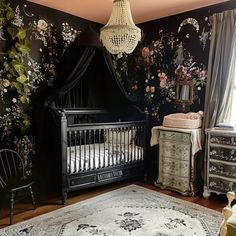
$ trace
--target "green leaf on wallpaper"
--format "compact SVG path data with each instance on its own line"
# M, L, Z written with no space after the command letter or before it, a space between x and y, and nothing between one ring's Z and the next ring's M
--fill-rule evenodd
M6 75L8 80L10 80L14 77L9 73L7 73Z
M23 84L29 79L23 74L21 75L16 79L19 83Z
M7 20L12 20L14 18L15 14L15 13L12 8L9 8L6 15Z
M14 27L9 27L11 26L7 27L7 31L11 36L13 40L15 39L18 32L18 30Z
M13 77L17 77L18 76L14 68L12 67L10 67L9 72Z
M20 100L23 105L28 105L30 101L30 99L25 95L24 95L20 97Z
M23 120L23 124L25 128L28 128L31 124L31 122L29 118L26 118Z
M16 44L15 42L15 47L23 54L25 54L29 52L30 51L30 47L26 44L21 44L17 42Z
M14 68L19 75L25 74L25 66L22 64L17 62L13 62L15 63L12 63Z
M31 94L31 92L30 87L25 84L24 89L24 93L27 94Z
M20 28L16 36L16 38L17 36L20 40L25 39L27 30L24 28Z
M4 26L6 22L5 18L4 17L0 17L0 26Z
M11 87L16 88L17 92L21 94L22 92L21 93L22 89L22 84L18 83L20 82L12 81L11 83Z
M3 65L6 71L10 70L9 69L9 63L8 62L4 62Z
M17 56L17 52L15 48L13 47L12 46L11 50L8 51L8 56L11 58L16 58Z

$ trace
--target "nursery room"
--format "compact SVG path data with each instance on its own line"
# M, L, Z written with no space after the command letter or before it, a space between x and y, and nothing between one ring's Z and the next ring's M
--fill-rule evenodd
M155 236L159 235L178 236L236 236L236 207L235 202L236 178L236 0L181 0L177 1L114 0L69 0L65 1L39 0L1 0L0 5L0 193L0 236L20 235L35 236L39 235L72 236L80 235L135 236Z

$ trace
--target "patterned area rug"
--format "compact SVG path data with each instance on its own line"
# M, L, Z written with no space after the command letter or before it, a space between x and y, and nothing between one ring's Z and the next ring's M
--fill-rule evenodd
M178 199L135 185L131 185L98 196L76 204L71 205L55 211L34 218L30 220L7 227L0 230L0 236L74 236L78 235L83 236L97 235L102 236L182 236L216 236L223 218L221 213L201 206Z

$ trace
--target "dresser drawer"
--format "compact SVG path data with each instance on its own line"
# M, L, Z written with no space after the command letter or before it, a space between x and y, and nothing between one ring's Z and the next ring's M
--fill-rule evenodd
M163 180L162 185L165 186L180 190L182 192L189 192L190 188L189 183L190 185L189 180L188 178L180 177L176 178L175 176L167 174L163 174Z
M236 183L231 181L232 180L228 180L215 176L209 176L209 190L212 190L218 192L225 193L229 191L233 191L236 190Z
M236 137L227 136L223 136L211 134L210 137L209 142L213 144L229 145L231 145L236 146Z
M190 166L189 162L185 161L178 161L178 162L172 159L170 159L166 158L165 161L162 166L162 170L164 174L167 174L180 177L186 177L188 178L190 174L189 175Z
M221 176L231 178L236 178L236 166L232 165L225 164L217 162L210 162L209 165L209 173L212 174Z
M209 155L210 159L220 160L225 161L236 162L236 149L220 147L217 147L213 146L215 147L210 146Z
M190 135L191 134L185 133L174 132L164 131L160 131L160 133L159 138L162 139L176 141L183 143L183 142L186 143L190 143L191 140Z
M185 144L177 142L169 141L165 140L161 140L160 143L160 155L164 158L168 157L176 160L180 160L189 161L191 150L191 144Z

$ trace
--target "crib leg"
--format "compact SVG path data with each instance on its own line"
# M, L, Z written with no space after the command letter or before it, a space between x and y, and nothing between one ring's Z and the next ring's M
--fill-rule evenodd
M66 190L62 190L62 204L65 205L66 204L67 196L67 191Z

